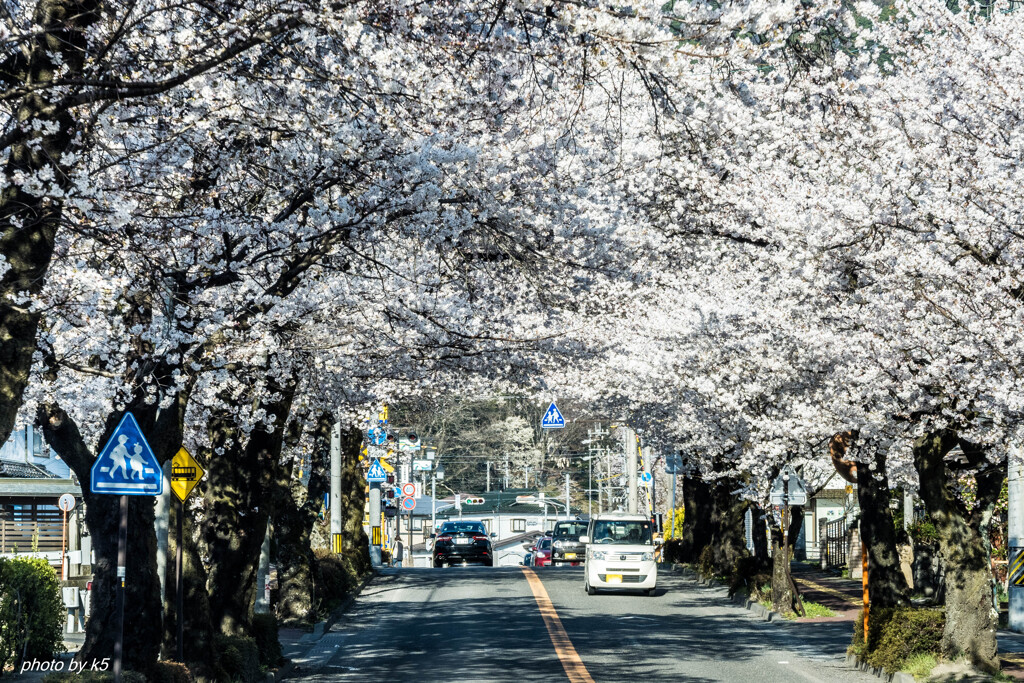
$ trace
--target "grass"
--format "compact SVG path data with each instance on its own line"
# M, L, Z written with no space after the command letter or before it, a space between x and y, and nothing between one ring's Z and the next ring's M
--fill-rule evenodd
M840 615L825 606L811 601L804 600L803 604L807 618L828 617L835 617ZM796 613L792 613L785 616L786 619L793 620L800 618Z
M919 653L908 658L903 666L903 670L913 675L916 680L923 680L927 679L931 671L939 663L935 656L925 653Z

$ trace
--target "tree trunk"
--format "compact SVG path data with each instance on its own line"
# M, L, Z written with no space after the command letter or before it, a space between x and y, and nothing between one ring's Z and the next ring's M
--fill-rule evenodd
M891 497L883 459L875 454L873 470L867 463L859 463L856 469L860 514L861 541L867 549L868 563L869 598L871 607L892 607L909 605L907 582L900 565L900 557L897 549L895 529L890 507Z
M705 548L711 543L712 533L711 521L714 515L714 496L711 486L705 481L698 477L685 476L682 483L684 511L684 519L680 540L679 557L682 562L696 562Z
M272 430L262 421L252 430L243 446L241 431L231 410L222 410L210 416L209 427L212 456L209 460L207 498L206 548L210 558L207 585L210 602L211 620L215 628L228 635L249 635L256 590L256 578L260 554L276 494L274 488L281 480L279 460L288 415L296 384L290 381L287 387L273 386L271 398L260 405L269 417L274 415L277 427Z
M61 99L65 93L59 88L51 91L46 87L63 64L63 79L81 78L88 45L85 33L89 26L98 20L98 1L39 0L34 14L33 37L26 43L27 53L15 48L7 51L9 56L0 67L0 83L13 90L20 87L34 89L19 100L15 107L15 119L25 132L8 148L4 187L0 194L0 253L9 268L0 279L0 443L6 441L12 431L33 362L40 312L27 303L17 303L23 293L33 297L41 292L53 252L56 234L62 215L63 202L53 192L39 197L22 189L22 184L12 181L15 175L33 177L40 171L51 170L55 187L65 191L70 185L67 169L60 161L71 147L77 126L69 111L48 100L52 91ZM36 121L54 125L45 128L32 126Z
M770 559L768 551L768 533L767 524L765 518L765 511L756 505L751 505L752 518L753 522L752 527L752 531L754 546L754 555L757 560L758 567L766 571L770 565Z
M711 549L712 563L717 574L731 575L735 571L738 560L749 555L746 545L744 517L748 502L732 494L736 487L734 482L730 480L716 482L713 492L713 510L710 522L711 536L708 545Z
M369 540L363 528L363 523L366 500L366 481L359 461L362 441L362 433L358 428L352 427L342 433L341 449L343 458L341 483L343 519L342 531L343 553L357 575L364 575L373 569L369 554Z
M802 506L792 507L788 517L789 526L786 541L787 552L783 552L783 536L781 528L773 526L772 531L772 609L780 614L785 615L803 611L798 590L792 577L790 561L793 557L796 539L803 522Z
M215 660L214 632L210 616L209 598L206 591L207 573L202 563L195 540L198 530L192 515L187 512L187 504L183 522L183 594L184 614L178 616L176 605L176 573L169 568L166 574L165 593L165 625L163 637L163 647L164 659L176 660L177 619L184 618L183 658L195 677L212 680L217 676L212 664ZM169 524L170 531L168 547L169 559L168 566L173 567L177 549L177 518L182 512L182 506L172 501Z
M275 510L274 527L277 544L277 558L279 589L277 616L282 623L305 623L313 620L317 614L314 599L314 559L310 543L312 529L322 504L323 495L329 489L329 469L330 435L333 419L330 413L324 412L316 420L313 452L311 456L308 486L304 492L297 478L292 477L290 489Z
M974 665L994 674L999 669L996 634L997 616L992 603L993 581L990 569L990 553L988 527L1005 475L1002 469L986 463L983 453L950 431L927 434L916 441L914 447L914 459L920 482L919 493L938 532L940 551L945 566L946 618L942 644L943 654L949 658L967 657ZM975 476L977 488L974 508L969 512L951 490L950 484L955 475L946 468L945 455L959 442L972 467L981 468Z

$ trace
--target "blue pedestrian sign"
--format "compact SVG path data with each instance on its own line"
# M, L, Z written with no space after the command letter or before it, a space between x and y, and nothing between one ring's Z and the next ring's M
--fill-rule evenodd
M369 482L383 482L387 480L387 473L381 465L378 459L374 459L366 474L366 480Z
M639 481L641 485L646 487L650 486L653 481L653 475L649 472L641 472L639 475Z
M554 402L552 402L546 412L542 420L541 427L547 429L557 429L565 427L565 420Z
M138 495L146 495L155 496L163 493L163 473L160 465L144 437L138 424L131 413L126 414L99 455L91 470L91 492L95 494Z

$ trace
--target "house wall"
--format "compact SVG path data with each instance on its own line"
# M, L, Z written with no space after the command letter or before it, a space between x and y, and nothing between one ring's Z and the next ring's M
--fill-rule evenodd
M70 468L58 457L54 453L44 441L41 433L33 427L29 426L13 432L10 437L0 448L0 459L27 463L41 466L57 476L64 479L70 478Z

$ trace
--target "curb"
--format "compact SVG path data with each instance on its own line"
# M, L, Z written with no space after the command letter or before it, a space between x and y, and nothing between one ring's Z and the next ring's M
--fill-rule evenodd
M907 672L885 673L884 669L870 666L856 654L848 653L846 657L846 666L866 672L890 683L916 683L913 675ZM783 621L779 614L739 594L726 596L729 601L744 608L765 622L772 622L776 623ZM672 564L672 571L705 587L724 587L715 579L702 576L699 572L679 564Z
M314 625L312 633L302 636L298 642L307 645L311 645L321 639L342 617L369 583L379 574L373 568L357 585L344 600L340 606L331 612L327 619ZM277 671L267 673L266 683L276 683L286 678L292 674L295 668L293 660L289 660Z

